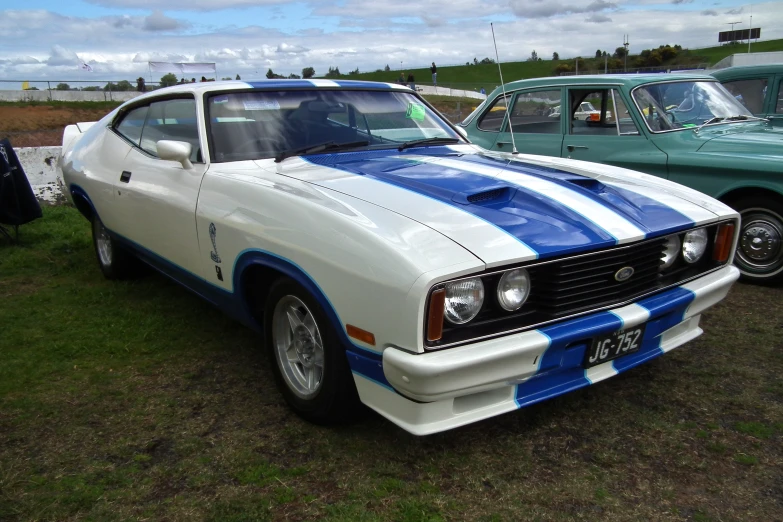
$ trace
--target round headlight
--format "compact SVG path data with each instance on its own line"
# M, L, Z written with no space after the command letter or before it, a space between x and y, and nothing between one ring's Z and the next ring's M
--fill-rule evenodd
M663 256L663 264L660 268L660 270L664 270L672 266L676 260L681 250L681 242L679 237L677 234L666 237L665 250Z
M530 279L527 269L521 268L505 272L501 277L497 287L497 296L500 306L507 311L513 311L517 310L525 303L530 291Z
M480 278L472 278L445 284L446 293L445 300L445 316L448 321L454 324L463 324L468 322L474 318L481 309L484 299L484 287Z
M702 257L706 250L708 241L708 235L706 229L702 228L690 231L685 234L682 243L682 252L684 260L690 264L697 262Z

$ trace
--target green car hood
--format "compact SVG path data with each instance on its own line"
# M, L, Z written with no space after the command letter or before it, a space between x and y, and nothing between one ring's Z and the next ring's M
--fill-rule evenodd
M707 140L698 150L698 152L705 152L743 154L783 157L783 128L775 128L763 123L737 123L726 125L718 125L703 129L699 133L699 137Z

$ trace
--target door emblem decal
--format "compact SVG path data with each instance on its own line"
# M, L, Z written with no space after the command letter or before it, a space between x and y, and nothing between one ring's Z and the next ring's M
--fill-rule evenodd
M209 228L209 233L213 249L210 253L210 256L213 262L217 263L221 263L221 259L218 253L216 245L216 227L214 223L210 223Z

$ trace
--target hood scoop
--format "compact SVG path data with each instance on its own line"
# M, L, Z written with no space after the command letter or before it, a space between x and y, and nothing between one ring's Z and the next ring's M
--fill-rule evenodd
M497 186L476 192L455 194L452 198L453 201L465 205L490 205L511 201L517 189L507 186Z
M583 188L597 194L604 191L605 187L602 183L594 179L585 177L575 177L566 179L566 181L572 184Z

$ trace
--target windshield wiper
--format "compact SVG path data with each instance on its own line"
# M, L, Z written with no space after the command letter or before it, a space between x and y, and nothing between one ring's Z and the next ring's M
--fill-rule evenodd
M754 116L742 115L733 116L727 117L723 121L749 121L753 120L758 121L768 121L768 119Z
M423 139L408 141L400 145L398 148L399 151L403 151L405 149L421 145L433 144L448 143L454 143L462 141L458 138L442 137L432 137Z
M718 123L725 120L721 117L712 117L696 128L695 131L697 133L704 127L711 124Z
M352 142L338 143L331 141L298 149L293 149L279 152L275 157L275 162L279 163L285 159L290 157L309 154L313 154L321 152L355 148L369 145L369 141L365 140Z

